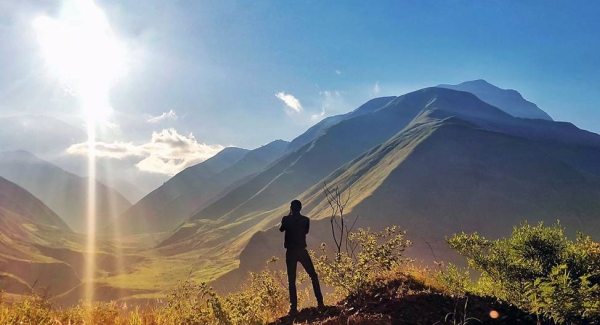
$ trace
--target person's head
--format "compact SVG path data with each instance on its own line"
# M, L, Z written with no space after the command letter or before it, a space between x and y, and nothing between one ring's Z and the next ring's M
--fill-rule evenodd
M298 200L292 200L290 206L290 210L295 213L299 213L301 210L302 209L302 205L300 201Z

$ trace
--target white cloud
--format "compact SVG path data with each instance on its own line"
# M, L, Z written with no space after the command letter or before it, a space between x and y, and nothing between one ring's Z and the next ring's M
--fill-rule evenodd
M283 91L276 94L276 97L283 101L287 106L293 110L293 112L300 113L303 109L303 108L300 102L297 98L290 94L287 94Z
M97 157L103 157L117 159L122 159L133 156L143 158L135 165L139 170L170 175L174 175L186 168L206 160L225 148L221 145L208 145L203 143L199 143L191 133L187 136L179 134L175 129L164 129L159 132L153 132L150 142L144 144L138 145L131 143L119 142L109 143L97 142L95 148ZM87 143L79 143L71 146L67 149L67 153L78 155L88 155L88 147Z
M335 70L335 72L337 75L341 75L343 73L339 70Z
M333 91L326 90L318 92L321 97L321 111L310 116L312 122L316 122L322 119L327 116L327 112L332 113L341 113L347 109L343 94L339 91L335 90Z
M322 107L322 109L320 113L314 114L311 115L311 121L315 122L319 121L325 117L325 107Z
M149 123L157 123L163 120L168 119L176 120L178 117L175 111L171 109L167 112L163 112L161 115L155 116L150 116L150 118L146 121Z
M378 95L380 93L380 89L379 82L377 81L374 86L373 89L372 93L375 95Z

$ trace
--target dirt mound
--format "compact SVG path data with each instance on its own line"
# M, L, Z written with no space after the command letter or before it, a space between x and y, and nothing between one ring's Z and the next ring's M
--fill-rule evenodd
M323 309L311 308L304 309L294 316L285 316L270 325L299 324L318 324L322 325L345 324L379 324L384 325L403 324L459 324L470 323L493 324L537 324L534 316L506 303L499 302L492 298L482 297L471 295L459 298L449 296L439 292L432 291L416 281L407 278L392 281L387 284L362 293L349 296L335 306L329 306Z

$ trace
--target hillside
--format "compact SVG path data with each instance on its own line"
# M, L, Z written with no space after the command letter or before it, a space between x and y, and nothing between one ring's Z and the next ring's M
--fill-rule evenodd
M36 289L45 287L53 294L61 293L73 287L79 283L79 277L71 266L43 255L36 249L34 245L49 245L68 240L73 234L66 224L51 210L29 192L0 176L0 270L2 270L2 291L13 294L22 294L31 292L33 286L37 285Z
M88 179L68 172L25 151L17 151L15 152L3 152L0 158L0 175L24 188L41 200L62 218L70 228L77 232L82 232L86 230L87 196ZM99 182L96 183L97 206L96 204L97 222L99 226L108 224L117 214L127 209L131 205L121 194Z
M514 122L514 118L500 110L483 102L472 94L439 88L428 88L391 99L387 98L379 103L388 103L378 108L360 106L362 113L331 126L327 131L311 142L280 160L219 200L208 206L192 217L188 223L161 244L163 246L181 242L184 250L190 247L191 234L197 238L195 245L206 239L205 234L214 230L203 220L218 220L219 225L235 225L236 229L245 230L260 222L265 223L263 217L258 217L262 213L278 208L316 184L322 184L322 179L339 167L373 147L387 140L399 132L425 111L435 109L476 122L491 128L509 127L511 132L522 133L527 127L520 122ZM229 231L221 238L225 239L230 236ZM531 136L540 135L541 131Z
M476 231L493 239L509 234L512 226L526 220L532 223L543 221L548 224L558 220L569 229L584 229L594 238L600 237L600 172L588 163L600 159L600 147L579 147L527 139L481 129L476 125L454 118L439 119L440 112L434 111L420 117L405 130L324 178L323 182L340 188L342 195L351 197L346 210L349 217L361 216L356 226L376 229L396 224L409 231L409 237L413 242L412 256L431 264L433 260L429 243L438 259L451 261L456 259L443 240L455 233ZM227 275L214 284L227 287L242 274L264 268L264 261L274 255L282 255L282 237L275 227L252 236L240 256L240 270ZM322 242L332 242L328 217L329 209L319 183L299 197L305 204L304 212L314 219L308 244L315 248ZM262 226L275 225L288 206L284 205L264 216Z
M225 190L233 183L262 170L282 155L288 143L282 140L278 140L253 150L249 150L238 148L226 148L218 154L204 162L186 169L178 174L134 205L120 217L120 227L124 233L136 233L170 231L181 222L185 220L195 211L199 210L216 195Z

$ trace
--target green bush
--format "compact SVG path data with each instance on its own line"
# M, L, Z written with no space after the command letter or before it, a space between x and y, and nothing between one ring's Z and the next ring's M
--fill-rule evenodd
M231 323L223 307L222 299L217 295L215 291L204 282L199 284L191 280L186 280L179 285L177 289L167 297L167 305L161 311L159 315L159 323L169 323L187 325L216 324L229 324Z
M327 245L321 244L322 254L315 258L313 254L316 269L324 283L334 288L342 294L356 293L369 287L376 286L384 274L401 265L405 260L402 256L405 249L411 245L410 241L404 239L405 231L401 231L396 225L379 232L372 232L368 229L360 229L356 232L349 233L347 240L350 248L347 252L335 253L331 259L327 251Z
M482 294L494 296L531 312L559 323L577 324L600 318L600 245L589 238L579 234L574 242L565 237L563 229L559 223L545 228L542 223L534 227L526 223L519 227L515 227L510 238L491 241L475 233L470 235L463 233L448 240L449 245L467 259L470 267L481 272L481 276L474 290Z
M273 271L266 270L259 273L251 273L249 282L238 292L230 294L225 298L224 305L232 324L264 324L275 320L275 318L286 314L288 306L288 298L287 289L277 279L277 274Z

